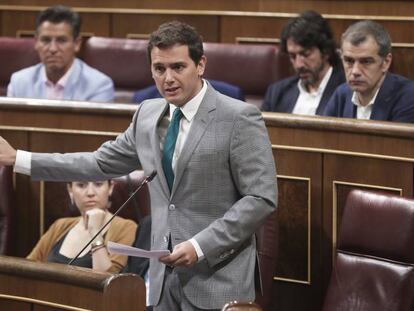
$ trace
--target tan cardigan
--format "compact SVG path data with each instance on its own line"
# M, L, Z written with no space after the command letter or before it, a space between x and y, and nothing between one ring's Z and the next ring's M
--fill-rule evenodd
M81 217L71 217L69 218L62 218L55 221L40 239L35 247L27 257L28 259L45 262L47 261L48 255L53 247L65 234L77 224ZM126 219L116 216L111 223L107 232L105 235L105 244L111 241L123 244L130 245L134 243L136 233L137 225L134 221ZM115 254L109 254L109 259L111 260L112 264L108 272L117 273L127 264L127 256Z

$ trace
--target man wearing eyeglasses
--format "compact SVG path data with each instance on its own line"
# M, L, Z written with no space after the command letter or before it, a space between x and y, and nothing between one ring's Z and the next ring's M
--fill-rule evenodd
M305 11L299 16L291 20L282 30L280 46L281 50L288 54L291 63L296 75L275 83L268 87L262 109L264 111L281 112L308 115L321 115L326 105L337 86L346 81L344 76L332 31L327 20L322 17L319 13L312 11Z
M7 96L12 97L37 98L64 100L100 101L105 102L112 101L114 96L114 88L112 80L107 76L76 58L76 54L79 50L81 45L80 29L81 25L80 15L69 8L62 6L53 6L39 13L36 22L36 39L35 48L39 55L41 63L19 71L13 74L7 92Z
M391 39L386 29L381 25L373 21L364 20L351 25L342 35L341 46L342 60L347 81L336 90L323 113L328 116L389 121L414 122L414 83L404 77L388 72L392 61L391 46Z

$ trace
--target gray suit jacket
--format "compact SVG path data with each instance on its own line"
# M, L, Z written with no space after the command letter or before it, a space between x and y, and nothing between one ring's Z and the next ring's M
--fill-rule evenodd
M128 129L114 141L106 142L95 153L55 154L32 154L32 175L33 179L64 180L103 179L126 174L141 166L147 174L156 169L159 175L149 184L151 199L152 222L151 249L167 249L169 236L173 246L194 237L205 255L205 259L190 268L175 268L186 296L198 308L220 308L227 302L233 300L254 300L254 274L256 255L254 233L276 206L277 191L275 166L269 138L260 112L256 107L230 98L217 92L210 85L193 121L185 144L176 165L176 174L171 195L162 168L160 146L157 130L158 123L167 111L168 105L164 99L156 99L145 101L141 104ZM158 303L164 278L165 265L153 259L150 263L150 302L154 305Z

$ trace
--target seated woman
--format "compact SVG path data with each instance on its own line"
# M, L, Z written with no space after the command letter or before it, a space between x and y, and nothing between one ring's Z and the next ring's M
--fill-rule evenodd
M112 215L108 210L110 204L109 199L113 189L112 181L99 181L97 182L76 182L68 183L67 187L72 203L76 205L81 213L79 217L62 218L55 221L41 238L27 258L33 260L54 262L67 264L73 258L110 218ZM134 241L137 227L136 222L116 216L113 220L103 231L80 255L73 263L74 265L91 268L98 271L118 272L127 264L127 256L115 254L108 254L105 244L110 241L128 245L132 245Z

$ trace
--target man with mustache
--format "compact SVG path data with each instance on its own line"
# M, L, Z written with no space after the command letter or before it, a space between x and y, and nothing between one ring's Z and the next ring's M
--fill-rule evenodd
M112 80L107 76L76 58L76 54L79 50L81 45L80 29L81 21L79 14L66 7L57 5L40 12L36 20L36 39L35 48L39 55L41 63L21 70L13 74L7 92L7 96L14 97L66 100L100 101L105 102L112 101L114 96L114 88Z
M289 55L290 61L296 73L296 75L275 83L268 88L262 109L264 111L282 112L299 114L314 115L321 115L325 107L336 87L346 81L340 63L339 57L336 51L336 44L333 37L332 31L328 23L319 13L312 11L306 11L289 22L282 31L280 44L281 50Z
M328 104L324 113L328 116L403 122L414 122L414 83L404 77L388 72L392 61L391 46L391 39L386 29L381 25L373 21L364 20L351 25L342 36L341 44L342 60L347 81L337 89Z

